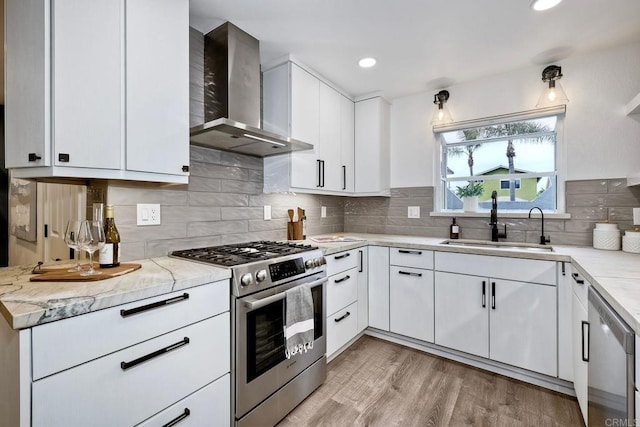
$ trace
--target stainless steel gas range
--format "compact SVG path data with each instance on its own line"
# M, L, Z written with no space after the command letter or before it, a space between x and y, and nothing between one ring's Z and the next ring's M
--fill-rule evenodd
M232 271L231 301L232 317L232 410L236 425L241 427L274 425L324 382L326 375L326 307L326 262L320 249L308 245L280 242L261 241L239 244L175 251L171 256L228 268ZM286 360L284 331L285 319L285 291L305 283L310 285L314 303L314 346L308 351Z

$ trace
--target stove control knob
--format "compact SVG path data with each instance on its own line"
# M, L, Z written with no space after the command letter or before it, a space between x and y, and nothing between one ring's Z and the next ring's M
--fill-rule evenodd
M321 257L317 259L318 266L323 265L327 264L326 263L326 261L325 257Z
M261 270L256 273L256 282L258 283L262 282L267 279L267 274L266 270Z
M316 267L315 260L311 259L310 259L305 262L305 266L308 270L309 269Z
M240 282L242 286L248 286L252 284L253 280L253 278L251 274L249 273L245 273L247 274L242 275L240 279Z

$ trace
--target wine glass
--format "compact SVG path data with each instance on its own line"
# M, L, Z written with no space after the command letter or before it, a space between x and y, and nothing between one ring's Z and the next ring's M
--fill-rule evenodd
M105 245L105 236L101 221L94 221L84 220L81 224L78 236L78 247L88 253L90 258L90 267L88 271L81 273L82 276L86 276L102 274L102 272L94 270L93 265L93 253Z
M77 272L82 271L82 267L80 265L80 253L78 245L78 238L80 227L82 220L69 220L66 227L65 231L64 240L67 245L73 250L77 257L76 266L66 271L69 272Z

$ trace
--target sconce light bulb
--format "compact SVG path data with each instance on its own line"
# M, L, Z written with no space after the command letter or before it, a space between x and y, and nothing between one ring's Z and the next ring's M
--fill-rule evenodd
M556 99L556 92L555 88L550 88L548 92L548 97L549 101L555 101Z
M442 120L444 117L444 111L443 109L439 109L438 112L438 120Z

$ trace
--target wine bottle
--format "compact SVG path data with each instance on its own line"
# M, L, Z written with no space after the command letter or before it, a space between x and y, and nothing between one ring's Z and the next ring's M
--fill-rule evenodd
M105 237L105 243L104 247L100 249L99 258L99 263L101 268L108 268L120 266L120 236L115 223L114 216L114 210L112 205L107 205L106 210L104 227Z

